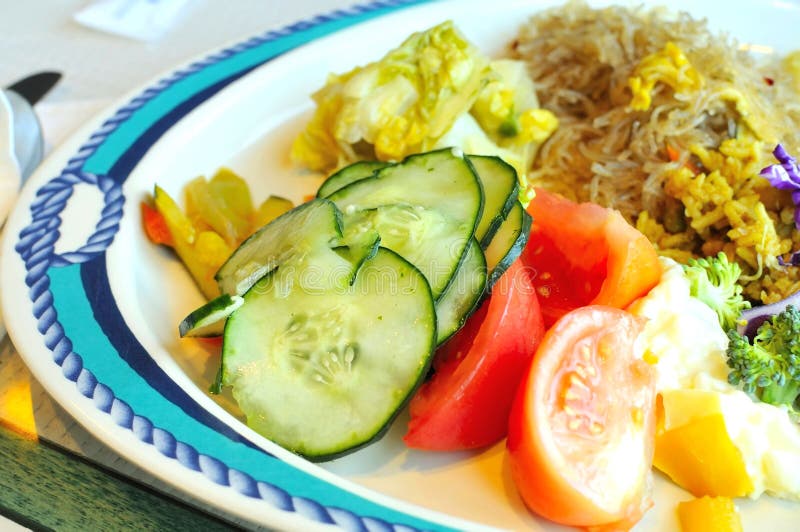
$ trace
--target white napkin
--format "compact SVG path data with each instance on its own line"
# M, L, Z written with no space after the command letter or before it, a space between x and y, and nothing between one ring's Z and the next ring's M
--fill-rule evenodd
M77 22L94 29L142 41L153 41L160 38L171 26L188 0L98 0L76 13L74 17Z

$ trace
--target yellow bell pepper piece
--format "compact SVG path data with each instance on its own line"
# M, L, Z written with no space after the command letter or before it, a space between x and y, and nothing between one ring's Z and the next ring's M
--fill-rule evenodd
M704 497L679 503L677 510L682 532L743 532L740 517L731 498L722 497Z
M744 496L753 491L754 487L746 469L741 453L729 437L721 410L718 395L714 392L698 390L674 390L662 394L658 415L654 462L654 466L666 474L677 484L699 497L704 495L734 497Z

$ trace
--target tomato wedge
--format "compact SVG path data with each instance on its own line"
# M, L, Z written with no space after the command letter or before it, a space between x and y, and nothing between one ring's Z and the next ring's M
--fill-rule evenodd
M537 289L545 325L549 326L566 313L578 307L594 304L624 308L637 298L645 294L659 282L662 271L655 249L645 236L625 221L619 212L590 203L576 203L537 187L535 196L527 208L534 220L528 243L522 255L522 261L536 272L533 281Z
M544 333L536 294L527 272L517 260L505 273L493 288L491 295L469 319L463 328L437 352L434 362L435 373L432 378L421 387L410 403L410 422L404 440L408 447L431 450L458 450L482 447L497 442L505 436L508 428L508 417L516 389Z
M531 510L552 521L573 526L609 528L630 528L652 504L649 497L655 434L655 369L635 355L634 343L644 325L642 320L623 310L605 306L587 306L566 314L547 332L519 389L510 415L507 445L512 476L522 498Z

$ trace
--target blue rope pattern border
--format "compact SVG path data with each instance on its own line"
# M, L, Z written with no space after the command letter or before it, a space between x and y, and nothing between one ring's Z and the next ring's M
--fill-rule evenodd
M38 330L65 378L74 383L81 394L92 400L96 407L110 416L116 424L131 431L140 441L154 446L162 455L176 460L185 467L203 474L218 485L227 486L246 496L263 500L280 510L297 513L318 523L333 524L346 530L363 531L409 532L417 529L405 525L388 523L376 518L360 516L345 509L324 506L311 499L293 496L278 486L256 480L247 473L231 468L216 458L199 452L192 446L176 439L170 432L154 426L147 418L137 415L127 403L117 398L112 390L84 368L81 356L73 351L73 346L57 318L47 270L51 268L86 262L103 253L112 243L122 218L125 199L122 190L122 183L108 176L91 174L82 170L84 164L117 128L124 123L139 109L165 90L186 77L252 48L331 22L386 8L400 7L418 2L418 0L377 0L371 3L338 10L271 31L210 55L179 70L146 89L104 122L68 161L61 173L38 190L36 199L30 208L33 221L20 232L15 249L24 262L27 271L25 282L28 287ZM61 215L76 185L96 186L103 194L103 208L94 232L78 250L59 254L55 253L55 245L60 237Z

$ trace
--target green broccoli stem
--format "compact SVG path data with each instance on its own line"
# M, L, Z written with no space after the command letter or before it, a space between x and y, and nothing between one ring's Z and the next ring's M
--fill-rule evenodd
M786 405L791 408L794 408L795 401L800 393L800 381L791 381L780 385L774 382L761 389L760 400L763 402L775 405Z

